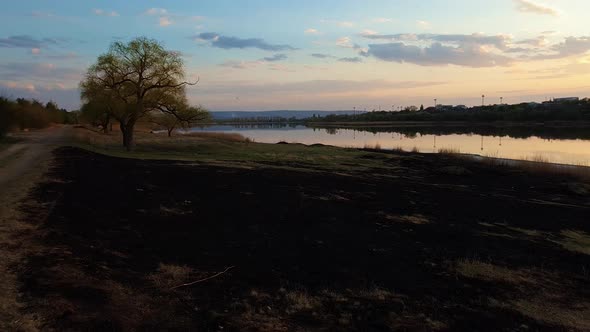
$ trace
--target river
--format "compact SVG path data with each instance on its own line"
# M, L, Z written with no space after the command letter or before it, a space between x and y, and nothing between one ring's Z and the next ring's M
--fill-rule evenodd
M442 150L500 158L539 161L566 164L590 166L590 128L578 127L571 128L557 127L469 127L465 126L421 127L417 126L405 127L382 127L314 128L298 125L248 125L238 126L220 125L201 128L194 128L190 131L239 133L257 142L266 143L276 143L281 142L311 144L322 144L342 147L396 149L408 151L416 150L425 153L436 153Z

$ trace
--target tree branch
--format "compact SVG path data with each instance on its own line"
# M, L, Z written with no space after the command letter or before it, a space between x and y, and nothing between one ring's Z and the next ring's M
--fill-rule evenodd
M193 285L207 281L213 279L222 275L235 268L235 266L232 266L227 268L222 272L220 272L212 276L202 279L189 283L184 284L173 287L170 289L172 290L184 287L192 286Z
M173 89L178 88L185 86L194 86L198 84L200 80L200 78L198 78L196 82L193 83L189 82L183 82L176 84L160 84L158 83L147 88L143 91L142 97L146 97L144 96L151 90L156 89L169 88Z

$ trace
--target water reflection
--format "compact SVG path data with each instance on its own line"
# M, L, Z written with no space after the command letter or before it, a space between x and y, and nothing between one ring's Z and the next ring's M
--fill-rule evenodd
M254 125L249 124L237 126L215 126L204 128L194 128L192 131L237 132L258 142L275 143L282 141L293 143L314 144L318 143L344 147L380 146L384 149L403 149L407 151L418 150L422 152L457 151L464 153L503 158L526 160L548 160L552 162L590 166L590 128L580 127L576 128L544 127L477 127L455 126L433 127L347 127L309 128L301 125L273 124Z

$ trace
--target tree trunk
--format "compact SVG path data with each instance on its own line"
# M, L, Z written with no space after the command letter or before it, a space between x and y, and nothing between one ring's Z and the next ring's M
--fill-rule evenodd
M127 151L131 151L133 148L135 144L134 139L134 128L135 122L131 121L129 121L129 122L125 124L121 123L120 127L123 135L123 145L126 149Z
M175 128L173 126L172 128L168 128L168 137L172 137L172 134Z

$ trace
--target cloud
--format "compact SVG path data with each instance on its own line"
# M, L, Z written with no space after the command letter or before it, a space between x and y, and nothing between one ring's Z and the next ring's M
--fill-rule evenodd
M64 40L60 39L50 38L37 39L33 37L26 35L19 35L17 36L12 36L5 38L0 38L0 48L21 48L32 49L37 48L39 49L47 46L60 44Z
M319 35L320 33L317 29L311 28L304 30L304 34L309 35Z
M357 81L347 80L319 80L291 82L281 84L271 83L261 83L253 80L251 81L229 81L205 82L197 89L192 89L187 92L190 100L194 100L207 105L212 109L240 110L251 109L283 109L287 107L297 109L349 109L354 105L361 103L374 104L379 103L388 104L392 98L407 98L408 90L424 88L446 84L446 82L436 81L411 81L361 80ZM269 95L276 95L278 98L268 98Z
M506 49L512 38L511 36L505 35L487 35L478 33L470 34L388 34L390 35L379 34L372 31L365 31L359 35L367 39L378 40L415 42L422 41L431 41L445 43L465 44L494 46L499 49Z
M350 48L352 47L351 38L349 37L341 37L336 41L336 45L342 47Z
M228 60L218 65L221 67L223 67L237 69L249 69L254 68L263 63L260 61L242 61Z
M32 48L31 50L31 54L36 55L40 54L41 53L41 49L39 48Z
M287 71L293 71L285 66L277 63L278 62L287 59L287 56L283 54L278 54L270 57L263 58L259 60L253 61L240 61L232 60L226 61L218 65L221 67L236 69L251 69L256 68L260 66L266 66L266 68L270 70Z
M169 26L173 24L173 20L172 22L169 17L165 16L163 16L159 18L159 26L164 27L165 27Z
M168 10L163 8L149 8L151 9L147 9L144 13L145 15L156 16L162 15L166 15L168 14Z
M344 57L346 58L341 58L337 60L341 62L352 63L362 63L363 61L363 59L359 57Z
M45 86L34 83L26 83L7 81L0 81L0 95L1 95L11 98L33 98L38 100L43 103L50 101L57 102L60 108L65 108L70 110L74 110L80 108L80 92L78 88L68 88L61 84L57 83Z
M559 16L559 12L555 9L539 4L529 0L514 0L517 8L520 12L526 13L555 16Z
M47 101L51 99L55 100L60 104L72 109L79 107L79 92L76 87L82 78L84 73L85 69L58 65L51 62L6 62L0 64L0 84L4 89L3 94L9 93L9 96L18 97L35 98Z
M210 42L211 46L223 49L238 49L255 48L267 51L290 51L297 49L293 47L285 44L270 44L259 38L253 38L243 39L235 37L223 36L216 33L206 32L207 33L202 33L193 37L193 39Z
M322 19L320 22L326 24L333 24L339 27L346 28L350 28L355 26L355 23L349 21L345 21L329 20Z
M383 24L384 23L389 23L393 22L393 19L387 18L376 18L372 20L375 23Z
M33 11L31 14L31 16L41 18L52 18L57 17L55 14L48 12L37 11Z
M432 43L430 46L422 47L414 45L410 45L400 42L395 43L377 44L370 44L367 52L361 52L362 55L371 56L384 61L403 63L410 63L423 66L429 66L454 65L470 67L482 67L505 66L512 63L513 59L499 54L493 53L480 46L446 46L439 42Z
M172 25L181 23L194 24L195 22L199 22L207 18L203 16L195 15L190 15L174 13L164 8L150 8L145 11L142 14L146 16L158 17L157 24L161 27L167 27ZM200 26L196 28L201 28Z
M43 57L48 59L59 60L69 60L81 58L79 57L81 56L74 52L68 52L70 53L62 54L58 54L44 55Z
M542 47L547 46L548 42L547 38L544 36L539 36L539 37L521 40L515 42L516 45L524 45L536 47Z
M44 79L52 80L67 79L78 80L82 77L83 69L79 68L62 67L50 62L36 63L14 62L12 63L4 63L0 64L0 76L3 79L17 80L26 79L33 79L46 80Z
M112 17L121 16L115 11L111 11L109 12L102 9L93 9L93 13L98 16L108 16Z
M270 57L266 57L261 60L263 60L267 62L276 62L283 61L289 58L288 57L288 56L284 54L276 54Z
M544 35L533 38L514 41L511 35L487 35L479 33L469 34L381 34L370 31L365 31L360 34L364 39L390 41L385 44L372 44L367 51L361 51L360 54L366 56L373 56L386 61L415 63L421 65L443 65L450 64L473 67L503 66L519 61L526 61L564 58L583 54L590 51L590 37L568 37L561 43L551 45ZM430 46L424 45L430 42Z
M417 24L419 28L424 29L430 29L431 27L431 23L427 21L421 20L419 20L415 22Z
M548 53L540 54L530 57L532 59L536 60L557 59L564 58L572 56L579 55L586 53L590 50L590 36L586 36L584 37L567 37L564 42L557 44L551 46Z
M310 56L321 59L336 58L336 57L331 55L319 53L314 53L310 55Z

